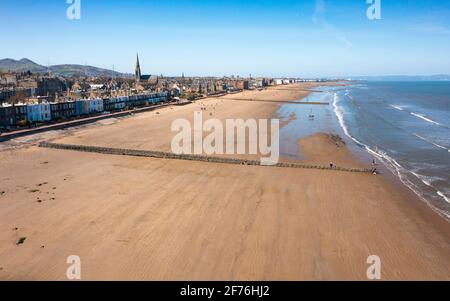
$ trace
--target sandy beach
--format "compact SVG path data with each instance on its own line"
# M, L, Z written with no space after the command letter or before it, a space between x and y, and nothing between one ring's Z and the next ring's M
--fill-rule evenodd
M307 90L316 88L320 84L299 84L205 99L186 106L173 106L120 119L113 119L74 129L49 133L38 137L3 143L0 155L0 280L66 280L67 256L76 255L82 259L82 280L367 280L367 256L376 255L382 259L382 280L450 280L450 225L426 206L416 197L385 176L358 173L251 166L235 166L223 164L106 155L39 148L38 141L147 150L171 151L171 122L179 117L193 121L194 112L206 108L203 118L273 118L280 104L275 101L297 100L310 94ZM368 167L327 132L300 139L298 146L305 162L326 165L331 161L340 166ZM272 101L242 101L234 99L267 100Z

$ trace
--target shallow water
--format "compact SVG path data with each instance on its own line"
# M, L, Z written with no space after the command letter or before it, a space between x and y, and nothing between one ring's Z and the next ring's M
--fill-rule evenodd
M281 155L291 159L298 159L297 139L319 132L330 132L345 136L353 142L353 147L360 148L375 157L396 175L399 179L437 212L446 218L450 218L450 82L360 82L347 87L332 87L322 88L323 92L314 92L305 100L330 102L329 106L298 105L288 104L281 106L278 113L282 118L286 118L294 111L298 118L281 129L280 135ZM314 121L307 120L312 111L315 116Z
M296 160L303 159L297 143L299 139L318 133L324 132L344 135L340 128L339 123L333 110L332 102L334 93L342 90L344 87L324 87L319 89L321 92L312 92L309 96L297 101L308 102L328 102L330 105L323 105L285 104L280 107L276 114L283 120L288 120L293 112L296 118L280 129L280 155L287 159ZM308 116L314 115L313 120Z

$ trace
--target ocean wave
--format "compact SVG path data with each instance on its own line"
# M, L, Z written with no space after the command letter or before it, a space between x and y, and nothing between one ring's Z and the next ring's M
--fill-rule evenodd
M398 110L403 111L404 111L404 108L400 106L396 105L392 105L391 103L390 107L391 107Z
M448 203L450 204L450 199L442 192L437 189L432 184L433 181L436 180L440 180L440 178L424 176L425 175L421 175L413 171L410 171L410 172L424 183L424 184L433 189L436 190L437 195L438 195L442 198Z
M420 139L424 141L441 149L448 151L450 154L450 148L445 147L434 142L429 140L429 139L426 138L417 134L415 134L413 135Z
M412 112L410 112L410 114L416 117L426 121L433 124L441 126L443 126L443 125L433 120L432 120L425 116L424 115Z
M432 185L433 182L438 181L443 179L438 177L425 176L418 173L414 171L410 171L411 173L419 179L426 185L432 188L436 188Z
M338 119L340 125L344 132L346 136L353 140L354 142L360 146L365 147L367 147L366 146L351 135L350 134L344 120L344 113L337 103L338 103L338 97L337 93L334 93L333 103L334 111Z
M351 135L345 123L344 117L344 113L338 105L339 97L335 92L333 101L333 105L335 113L338 119L339 123L345 134L348 137L358 145L362 147L370 154L379 159L392 173L397 175L403 184L407 186L410 189L433 210L450 222L450 213L437 207L428 200L421 191L419 187L408 178L407 175L411 174L427 186L436 191L436 194L450 204L449 200L442 192L435 188L429 180L415 172L407 169L400 164L400 163L383 151L378 149L374 150L369 146L363 143Z
M424 115L419 113L411 112L405 109L406 107L404 106L389 104L390 107L400 111L404 111L415 117L425 121L432 124L443 127L448 129L449 127L436 121L435 121Z
M437 207L426 198L421 190L419 186L418 186L407 177L408 173L412 175L428 187L435 191L436 195L442 198L446 203L450 204L449 199L440 191L432 185L432 180L425 176L419 174L404 167L393 158L386 153L382 151L377 151L373 150L368 147L368 151L375 156L393 173L397 175L403 184L405 185L411 190L432 209L437 213L443 217L450 221L450 213Z
M438 191L438 193L437 191L438 195L442 197L446 202L450 204L450 200L447 196L442 193L443 192Z

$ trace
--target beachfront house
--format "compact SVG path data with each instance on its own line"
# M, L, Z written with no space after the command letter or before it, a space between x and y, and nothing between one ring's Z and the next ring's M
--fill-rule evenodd
M168 92L166 91L162 92L156 93L152 93L146 96L148 100L149 103L155 104L167 101L168 97Z
M124 109L126 105L127 97L118 97L116 101L114 107L116 110L120 110Z
M29 104L26 106L27 110L27 120L32 123L43 122L52 120L51 119L51 113L50 104L48 103L40 103L36 104Z
M26 125L27 121L28 123L27 116L27 105L23 104L16 104L14 107L14 112L15 116L14 119L15 125Z
M103 99L104 109L106 112L110 112L114 111L114 105L117 98L113 97L111 98L107 98Z
M50 103L51 113L52 120L67 119L68 119L72 117L76 115L75 102L73 101L67 101L69 102Z
M6 128L15 125L14 122L14 107L11 105L5 105L5 104L0 106L0 128Z
M103 99L89 99L88 101L87 99L88 106L88 110L89 114L104 112L104 108Z
M103 100L104 106L104 110L108 112L111 112L121 110L125 108L125 104L127 97L111 97L113 98L108 98Z
M80 116L84 115L89 114L89 105L87 101L85 100L79 100L75 101L75 112L76 116Z

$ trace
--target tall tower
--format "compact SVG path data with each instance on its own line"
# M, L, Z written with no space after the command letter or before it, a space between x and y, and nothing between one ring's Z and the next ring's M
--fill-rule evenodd
M141 71L139 59L138 55L137 53L137 58L135 72L135 77L136 83L137 85L140 81L141 77Z

